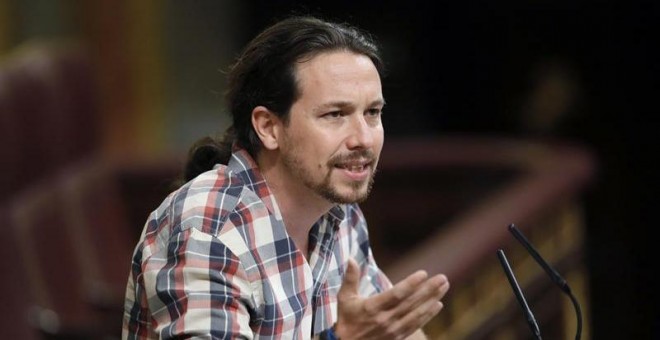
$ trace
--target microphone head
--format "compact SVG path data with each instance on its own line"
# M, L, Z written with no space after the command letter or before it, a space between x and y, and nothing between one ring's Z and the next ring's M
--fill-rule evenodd
M538 252L531 243L515 225L512 223L508 225L508 229L513 235L524 247L528 252L534 259L546 272L553 282L563 291L569 294L571 293L567 282L555 269L550 266Z

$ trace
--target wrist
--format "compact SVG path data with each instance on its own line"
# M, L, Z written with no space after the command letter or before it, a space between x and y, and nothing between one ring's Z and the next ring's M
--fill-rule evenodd
M327 329L320 333L320 339L323 340L340 340L340 338L336 333L336 324L334 324L331 328Z

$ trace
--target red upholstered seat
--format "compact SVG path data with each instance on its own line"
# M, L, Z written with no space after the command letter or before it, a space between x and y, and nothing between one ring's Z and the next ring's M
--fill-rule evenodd
M0 121L3 125L0 129L0 165L4 169L0 197L6 197L28 183L39 178L46 173L97 151L99 147L98 108L96 96L96 86L91 65L82 48L77 45L33 42L16 49L0 65Z
M52 181L49 177L44 183L40 183L25 190L11 201L8 206L11 231L16 248L16 254L10 258L18 264L19 276L24 276L26 280L24 308L26 312L27 321L45 334L69 334L77 336L97 334L102 334L120 326L120 315L117 316L117 322L113 325L103 317L102 313L88 300L86 282L89 274L80 260L79 254L81 245L72 228L70 212L64 201L64 195L60 181Z

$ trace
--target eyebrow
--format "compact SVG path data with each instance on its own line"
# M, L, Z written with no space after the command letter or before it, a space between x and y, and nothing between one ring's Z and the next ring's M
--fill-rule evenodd
M330 108L341 108L350 107L354 105L350 102L344 101L330 101L332 102L325 103L315 107L312 112L320 112ZM370 107L379 106L383 106L383 108L386 104L386 103L384 99L380 98L371 102L368 106Z

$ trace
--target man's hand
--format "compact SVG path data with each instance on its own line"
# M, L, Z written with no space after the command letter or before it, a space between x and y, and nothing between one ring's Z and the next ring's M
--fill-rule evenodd
M350 258L342 286L338 294L338 315L335 333L341 340L358 339L404 339L419 329L441 310L443 306L440 300L449 289L449 283L445 275L439 274L430 278L425 271L418 271L412 274L397 284L391 289L380 294L365 298L358 295L359 279L360 275L358 265L354 260Z

